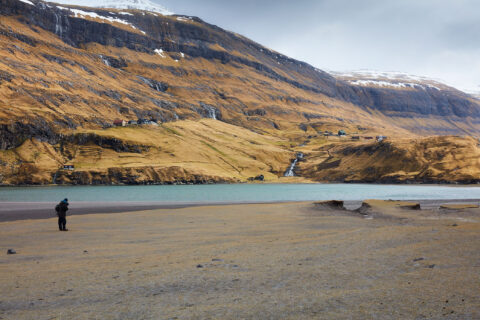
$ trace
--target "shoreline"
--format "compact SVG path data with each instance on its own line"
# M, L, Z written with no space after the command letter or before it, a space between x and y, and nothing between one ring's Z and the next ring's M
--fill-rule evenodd
M423 182L419 181L393 182L391 181L387 182L375 181L377 182L347 181L316 181L300 176L295 176L294 178L308 179L301 181L252 181L225 182L211 183L164 183L142 184L0 184L0 188L18 188L67 187L117 187L140 186L182 186L225 185L233 185L237 184L244 185L274 185L297 184L307 185L314 184L328 185L333 184L358 185L377 185L384 186L388 185L393 186L437 186L480 187L480 181L473 183L465 183L458 181L437 181Z
M197 207L242 205L249 205L301 203L311 203L324 200L303 200L301 201L293 201L237 202L145 202L147 201L138 202L71 202L67 216L95 214L102 214L134 212L162 209L179 209ZM54 208L57 202L0 202L0 223L7 222L25 220L41 220L45 219L56 218L56 214ZM422 209L438 209L441 205L446 204L468 203L480 205L480 199L436 199L410 200L406 199L400 201L419 202ZM353 210L360 207L364 200L345 200L344 205L349 210Z
M163 202L88 202L84 201L82 202L70 202L69 209L67 216L95 214L104 214L134 212L162 209L179 209L197 207L217 206L240 205L272 204L287 203L293 203L310 202L308 201L278 201L256 202ZM0 202L0 223L4 222L26 220L41 220L45 219L56 218L56 214L54 208L58 202Z

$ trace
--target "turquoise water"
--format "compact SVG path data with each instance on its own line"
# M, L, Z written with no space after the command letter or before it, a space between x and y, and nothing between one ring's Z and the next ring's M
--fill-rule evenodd
M184 185L152 186L72 186L38 187L0 187L0 201L7 202L46 202L57 201L66 197L71 201L116 202L135 201L176 203L195 202L205 203L228 202L255 202L329 200L333 199L344 200L385 199L405 200L438 199L480 199L480 187L472 186L405 185L342 184L230 184L220 185Z

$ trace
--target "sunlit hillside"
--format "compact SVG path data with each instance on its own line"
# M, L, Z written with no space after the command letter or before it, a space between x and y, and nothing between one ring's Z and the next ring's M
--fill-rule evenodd
M443 136L413 139L396 139L379 142L349 142L341 144L327 144L321 147L308 150L307 162L301 164L302 174L318 181L358 182L409 183L436 183L440 182L447 183L451 182L462 183L478 183L480 176L480 148L478 139L454 136Z

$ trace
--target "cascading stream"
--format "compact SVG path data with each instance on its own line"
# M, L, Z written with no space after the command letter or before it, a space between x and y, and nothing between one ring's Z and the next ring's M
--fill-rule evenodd
M291 164L287 170L284 175L286 177L291 177L295 176L294 170L299 160L303 158L304 154L299 152L299 153L296 154L296 158L293 160Z

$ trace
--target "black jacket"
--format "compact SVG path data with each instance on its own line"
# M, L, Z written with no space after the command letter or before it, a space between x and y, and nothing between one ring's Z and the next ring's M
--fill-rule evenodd
M66 217L66 213L68 210L68 203L61 201L55 208L55 209L57 213L58 217Z

